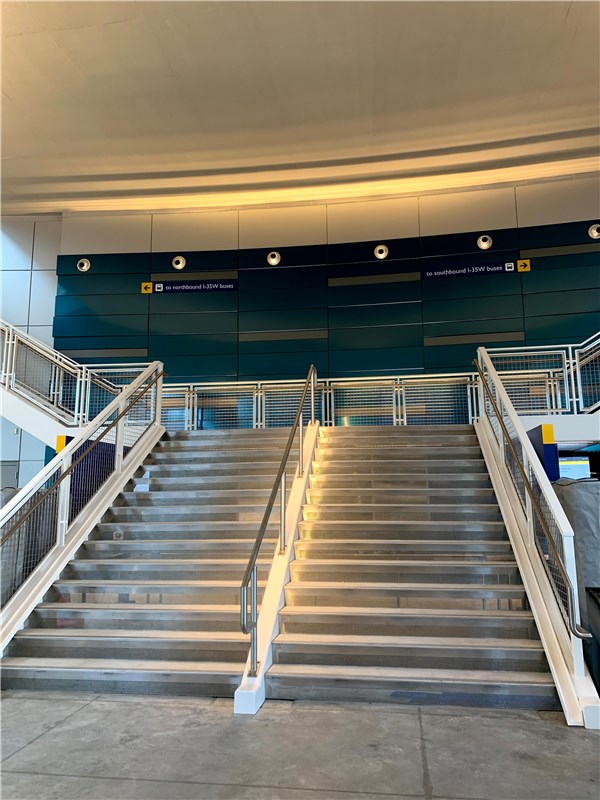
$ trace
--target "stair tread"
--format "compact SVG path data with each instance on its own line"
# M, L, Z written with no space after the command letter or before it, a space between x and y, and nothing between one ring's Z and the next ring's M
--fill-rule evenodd
M17 639L63 638L78 638L89 639L93 638L114 639L184 640L234 642L249 642L249 636L239 631L171 631L147 629L139 630L117 629L67 629L45 628L29 628L19 631L16 636Z
M283 644L334 644L342 647L358 645L366 645L370 647L387 646L405 646L463 648L475 648L479 649L496 648L519 648L537 651L544 650L540 640L520 639L489 638L434 636L370 635L348 634L316 634L289 633L279 633L274 643Z
M541 686L553 687L554 682L550 673L539 672L499 671L492 670L418 669L399 667L389 667L295 664L273 664L269 669L269 676L277 676L316 679L320 677L342 679L374 679L381 681L411 680L419 683L449 681L471 683L500 684L535 684Z
M356 616L361 615L382 617L386 616L393 617L413 617L431 616L436 618L445 617L454 619L471 618L487 619L492 618L500 618L510 620L517 618L522 619L533 619L533 612L518 610L513 611L495 610L434 609L410 608L396 608L368 606L307 606L296 605L283 607L279 613L285 616L295 616L302 617L308 615L341 615Z
M80 578L69 578L67 579L58 579L54 585L82 585L80 584L99 586L155 586L159 587L164 586L206 586L235 587L239 588L240 584L239 580L222 580L216 579L208 581L176 580L164 580L160 579L152 580L136 580ZM258 586L266 586L266 581L258 581Z
M93 604L72 602L60 603L44 602L36 606L36 611L53 610L68 611L73 610L94 613L99 611L137 613L148 612L165 614L174 613L200 613L204 614L229 613L239 615L239 604L162 604L142 603L138 604L124 603L97 603Z
M248 558L202 558L198 559L188 558L184 559L170 558L156 559L150 558L146 559L142 558L127 558L111 559L83 558L81 559L75 559L68 563L70 566L93 565L116 565L120 566L135 565L154 566L203 565L232 566L245 566L248 562ZM267 558L257 559L257 564L262 565L269 565L273 559Z
M329 559L298 559L292 562L291 566L297 566L342 565L346 567L351 565L355 567L366 566L407 567L424 566L447 567L451 568L462 567L478 567L482 566L491 567L507 567L516 568L516 561L512 560L464 560L466 561L439 559L432 557L428 559L397 559L361 558L345 559L341 558Z
M238 662L228 662L196 661L192 662L182 661L85 658L9 657L2 659L3 670L15 668L90 670L99 670L105 673L109 671L122 671L129 672L136 671L162 673L168 672L189 673L201 673L242 674L245 667Z
M524 587L520 584L516 585L508 584L478 584L444 583L439 581L435 583L406 583L397 581L393 582L324 581L294 581L287 584L286 589L295 589L299 588L317 590L337 588L349 591L363 589L394 589L398 588L409 589L417 589L421 591L434 591L438 589L467 590L519 591L523 593Z

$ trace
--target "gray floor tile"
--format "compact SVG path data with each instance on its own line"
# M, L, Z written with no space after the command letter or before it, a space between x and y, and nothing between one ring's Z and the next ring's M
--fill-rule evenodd
M600 738L599 733L578 728L568 728L559 714L550 718L524 719L512 715L489 717L428 715L422 716L429 773L435 798L447 797L486 800L597 800L599 793Z
M1 735L1 757L5 760L21 748L34 740L42 734L52 729L72 714L85 707L89 701L60 699L48 700L40 698L18 697L7 694L2 696L1 705L2 724Z
M342 793L333 795L330 791L321 792L299 789L188 783L61 776L46 776L4 772L2 786L2 800L234 800L387 800L417 800L412 797L396 795Z
M186 781L220 784L234 783L247 786L276 786L324 791L374 792L422 796L422 778L418 717L412 714L380 713L370 715L352 705L294 713L275 705L254 717L233 717L230 707L214 705L189 710L180 704L120 703L97 700L48 736L42 737L5 762L5 769L26 772L39 772L39 764L52 763L54 772L72 775Z

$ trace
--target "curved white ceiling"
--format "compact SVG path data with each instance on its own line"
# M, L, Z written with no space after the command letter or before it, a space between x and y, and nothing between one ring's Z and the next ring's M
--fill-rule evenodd
M599 78L599 6L595 3L531 2L366 2L130 2L3 3L2 106L2 170L5 211L20 213L55 211L224 207L346 199L432 191L590 173L598 165Z

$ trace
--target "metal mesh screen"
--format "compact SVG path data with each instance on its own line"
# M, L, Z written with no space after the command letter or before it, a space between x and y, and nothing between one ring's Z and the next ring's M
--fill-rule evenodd
M333 424L337 426L383 425L393 425L397 416L396 401L396 387L394 379L377 382L347 382L331 383L332 408Z
M212 389L206 388L194 387L194 398L191 410L192 416L192 428L196 430L227 429L232 428L254 428L255 414L255 393L253 387L246 388L233 386Z
M3 604L7 601L58 541L60 532L64 533L111 476L127 462L128 454L139 439L154 423L156 414L158 368L155 368L141 385L131 391L124 401L125 406L118 410L108 411L94 430L78 440L77 446L67 448L51 474L40 478L40 482L3 522L0 532L1 594Z
M515 408L518 413L534 413L542 411L569 411L571 396L567 370L567 354L565 350L547 350L533 351L515 350L502 352L488 351L493 364L501 376L504 386Z
M471 406L470 381L467 377L458 379L434 381L430 380L408 381L402 381L401 389L404 424L411 425L460 424L468 424L471 420Z
M12 387L29 398L33 397L39 404L51 406L67 418L73 417L77 414L79 400L78 389L79 374L77 369L66 363L53 362L25 342L19 341L13 355L13 364Z
M579 389L581 406L582 411L591 411L600 406L600 338L585 349L577 350L575 354L578 374Z
M269 428L284 427L289 429L293 425L304 386L304 382L296 385L261 384L261 392L264 427ZM317 387L315 394L315 418L322 422L322 387ZM309 392L303 405L303 425L311 420L311 400Z

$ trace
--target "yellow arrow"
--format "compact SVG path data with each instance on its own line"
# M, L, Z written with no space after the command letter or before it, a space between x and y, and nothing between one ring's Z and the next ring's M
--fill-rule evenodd
M517 266L518 272L526 272L531 271L531 264L530 259L526 259L522 260L517 260Z
M144 294L148 294L153 292L153 283L151 282L142 282L141 285L141 293Z

